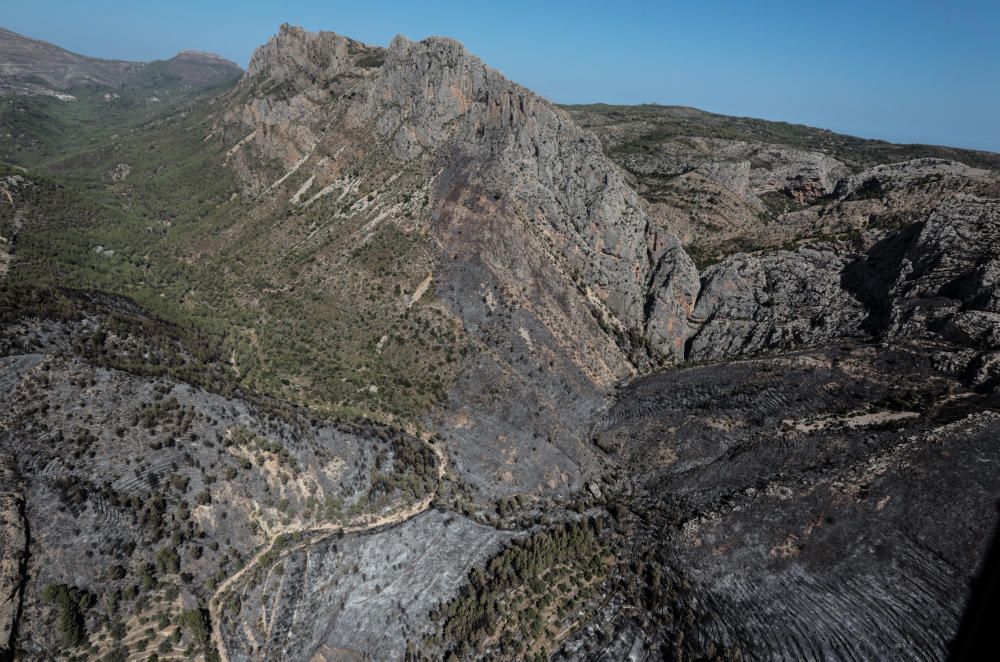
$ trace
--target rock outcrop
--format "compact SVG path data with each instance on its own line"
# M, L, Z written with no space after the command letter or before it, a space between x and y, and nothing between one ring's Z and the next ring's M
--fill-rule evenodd
M841 286L841 274L848 262L846 258L828 251L803 248L795 252L781 251L756 255L737 255L709 268L702 277L703 283L693 316L699 327L687 341L686 357L695 360L715 359L831 342L858 334L865 315L864 307Z
M697 270L690 258L678 245L666 251L652 277L646 332L649 343L659 352L677 361L686 359L687 341L700 328L696 316L696 306L701 289L701 284Z
M941 205L923 221L885 239L848 269L848 283L855 287L870 307L868 325L872 332L893 342L921 339L932 339L955 344L968 350L956 365L951 359L941 359L952 370L960 370L967 380L985 389L1000 388L1000 298L997 294L1000 283L1000 262L997 249L1000 244L1000 204L997 200L969 196L951 200Z
M936 209L921 226L899 265L899 273L888 292L896 308L889 332L894 335L906 335L906 309L911 303L940 297L952 300L963 313L979 312L980 316L1000 314L1000 259L995 248L1000 245L1000 200L967 198L950 202Z

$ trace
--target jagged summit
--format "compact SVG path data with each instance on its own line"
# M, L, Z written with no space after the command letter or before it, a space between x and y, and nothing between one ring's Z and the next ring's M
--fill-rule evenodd
M382 64L378 54L385 50L376 46L370 46L329 31L312 32L284 23L277 34L254 52L244 78L244 84L254 84L262 81L298 83L301 90L310 85L328 86L334 83L337 77L359 68L369 68Z

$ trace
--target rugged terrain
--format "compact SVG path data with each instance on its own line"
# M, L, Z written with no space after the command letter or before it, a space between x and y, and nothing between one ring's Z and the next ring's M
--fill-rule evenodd
M657 106L560 108L505 78L450 38L396 39L386 48L283 25L238 79L213 56L187 54L149 66L97 61L4 32L0 199L0 438L2 629L6 657L274 659L526 659L944 659L992 530L1000 491L1000 297L1000 157L988 153L864 141L813 129Z

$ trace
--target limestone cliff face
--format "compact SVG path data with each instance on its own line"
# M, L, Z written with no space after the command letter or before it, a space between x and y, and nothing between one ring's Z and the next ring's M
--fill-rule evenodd
M489 67L454 40L435 37L416 42L398 36L387 49L366 46L337 35L286 27L253 57L243 82L227 97L225 116L215 129L228 144L230 162L261 206L287 204L307 215L332 212L361 229L341 246L367 242L376 228L390 224L415 229L436 259L430 267L435 292L474 347L439 425L454 430L456 448L476 451L474 475L494 475L512 491L533 489L507 467L513 449L531 448L537 463L554 469L540 479L548 490L577 486L590 453L581 443L586 415L618 382L635 374L649 352L680 359L698 273L675 237L653 228L644 203L627 183L623 171L605 157L599 141L558 108ZM656 279L657 303L650 304L650 285ZM493 458L482 450L490 444L500 444ZM362 190L370 194L355 204Z
M503 207L505 213L532 220L537 227L552 234L556 247L595 289L628 328L642 322L642 302L651 267L650 254L658 238L648 233L648 221L637 194L625 184L621 171L605 158L595 137L577 127L564 112L490 68L454 40L435 38L416 43L398 37L388 49L384 66L350 116L374 124L376 132L392 144L394 157L406 161L429 149L437 152L444 166L465 178L469 187L481 187Z
M996 287L1000 282L1000 261L994 249L1000 244L1000 203L996 200L984 199L970 196L949 203L934 211L922 225L913 243L906 252L891 291L894 299L901 301L937 297L952 298L963 310L977 310L995 314L1000 313L1000 293Z
M891 278L875 285L886 293L880 306L876 306L874 321L882 325L880 331L895 342L918 339L932 339L956 344L966 349L957 360L948 361L949 367L970 383L984 390L1000 390L1000 256L1000 204L997 200L969 196L945 203L908 232L893 237L866 257L869 262L894 261L898 266Z
M646 334L653 347L675 360L685 359L687 341L698 329L695 309L701 289L697 270L690 258L678 244L669 248L659 262L651 283Z
M828 251L801 249L795 252L782 251L760 255L737 255L708 269L703 276L703 287L693 314L700 327L688 342L687 357L696 360L713 359L829 342L837 338L858 334L865 315L864 307L841 286L841 273L849 260Z
M550 234L556 247L627 328L642 326L646 286L659 256L676 242L651 230L640 198L625 182L622 172L603 156L598 139L575 124L566 113L492 69L454 40L434 37L417 43L398 36L386 50L366 46L332 33L312 33L284 26L280 34L256 52L240 88L249 98L235 110L240 120L255 131L252 141L263 157L280 159L289 167L322 140L334 144L345 137L336 130L369 133L399 164L425 158L454 174L457 186L480 187L511 215L532 220L536 227ZM334 136L321 137L325 128L337 122ZM442 203L447 201L448 191L438 188Z
M257 49L240 83L231 94L233 101L227 109L226 120L251 127L252 133L245 138L252 141L257 155L264 160L276 160L290 165L318 143L327 118L328 104L375 69L381 61L383 49L368 46L331 32L312 33L286 24L263 46ZM233 151L237 166L248 183L253 180L255 163L246 161L248 156L245 151Z
M255 51L241 83L245 86L277 85L287 83L298 93L322 94L330 89L329 84L337 81L340 76L356 73L360 69L359 60L368 57L376 57L384 49L368 46L331 32L312 33L286 24L281 26L279 33Z

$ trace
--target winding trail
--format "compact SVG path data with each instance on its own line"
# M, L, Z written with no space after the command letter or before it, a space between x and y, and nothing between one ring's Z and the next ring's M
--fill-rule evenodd
M211 639L221 662L230 662L222 634L221 617L223 598L249 572L253 571L265 556L274 549L279 539L298 533L304 534L300 540L294 544L283 546L280 551L280 556L285 556L308 545L322 541L341 533L348 534L364 533L373 530L404 523L428 510L438 493L438 489L447 469L447 455L442 446L431 442L428 436L421 436L421 441L434 452L438 460L437 464L438 486L423 498L400 509L384 515L374 516L370 514L359 517L345 524L328 524L315 526L284 529L272 536L271 541L256 554L239 570L222 582L213 594L209 602L209 610L212 627Z

